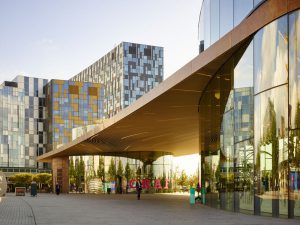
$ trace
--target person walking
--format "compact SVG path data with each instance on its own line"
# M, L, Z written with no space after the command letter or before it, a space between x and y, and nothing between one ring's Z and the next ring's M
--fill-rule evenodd
M142 189L142 184L139 178L136 182L136 189L137 195L137 199L140 200L140 197Z
M55 188L56 194L59 195L60 193L60 185L57 183L56 182Z
M201 187L199 181L197 184L196 190L198 194L198 195L195 199L196 202L198 200L200 203L201 199L200 195L201 189Z

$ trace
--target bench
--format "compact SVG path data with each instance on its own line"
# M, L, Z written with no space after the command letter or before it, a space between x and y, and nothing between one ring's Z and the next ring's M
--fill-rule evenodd
M16 196L25 196L26 188L24 187L15 187L15 190Z

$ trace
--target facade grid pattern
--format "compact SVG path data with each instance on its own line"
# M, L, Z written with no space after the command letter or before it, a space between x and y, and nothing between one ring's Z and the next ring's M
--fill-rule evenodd
M103 84L104 100L104 115L106 119L114 115L122 109L128 106L144 94L159 84L163 79L163 48L155 46L131 43L123 42L116 47L96 62L69 80L84 82L95 82Z
M0 167L15 167L42 168L47 164L37 163L36 156L41 155L46 152L47 136L46 130L44 129L46 116L45 99L44 84L45 86L48 80L29 77L18 76L11 82L5 81L0 87L0 153Z

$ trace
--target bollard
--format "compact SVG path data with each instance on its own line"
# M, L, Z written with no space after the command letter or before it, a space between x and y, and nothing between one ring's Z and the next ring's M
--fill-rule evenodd
M195 188L190 188L190 204L195 204Z
M205 201L205 187L202 187L201 192L202 205L203 204L207 203Z

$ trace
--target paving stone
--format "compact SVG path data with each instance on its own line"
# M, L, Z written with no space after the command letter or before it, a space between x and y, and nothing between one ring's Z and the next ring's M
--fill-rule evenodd
M0 197L1 201L0 202L0 224L3 225L35 225L34 215L30 206L24 199L24 197L7 195L6 197Z
M160 224L169 225L216 225L220 224L229 225L279 225L300 224L300 219L287 219L248 215L215 209L200 204L192 205L189 204L188 196L157 194L147 194L142 195L141 200L137 200L135 195L131 194L125 195L101 195L75 194L61 195L57 196L53 194L39 194L37 198L28 196L22 197L8 196L4 198L0 204L0 225L4 225L8 224L19 225L35 224L35 219L37 225L97 225L162 225ZM31 206L34 213L34 217L31 210Z

